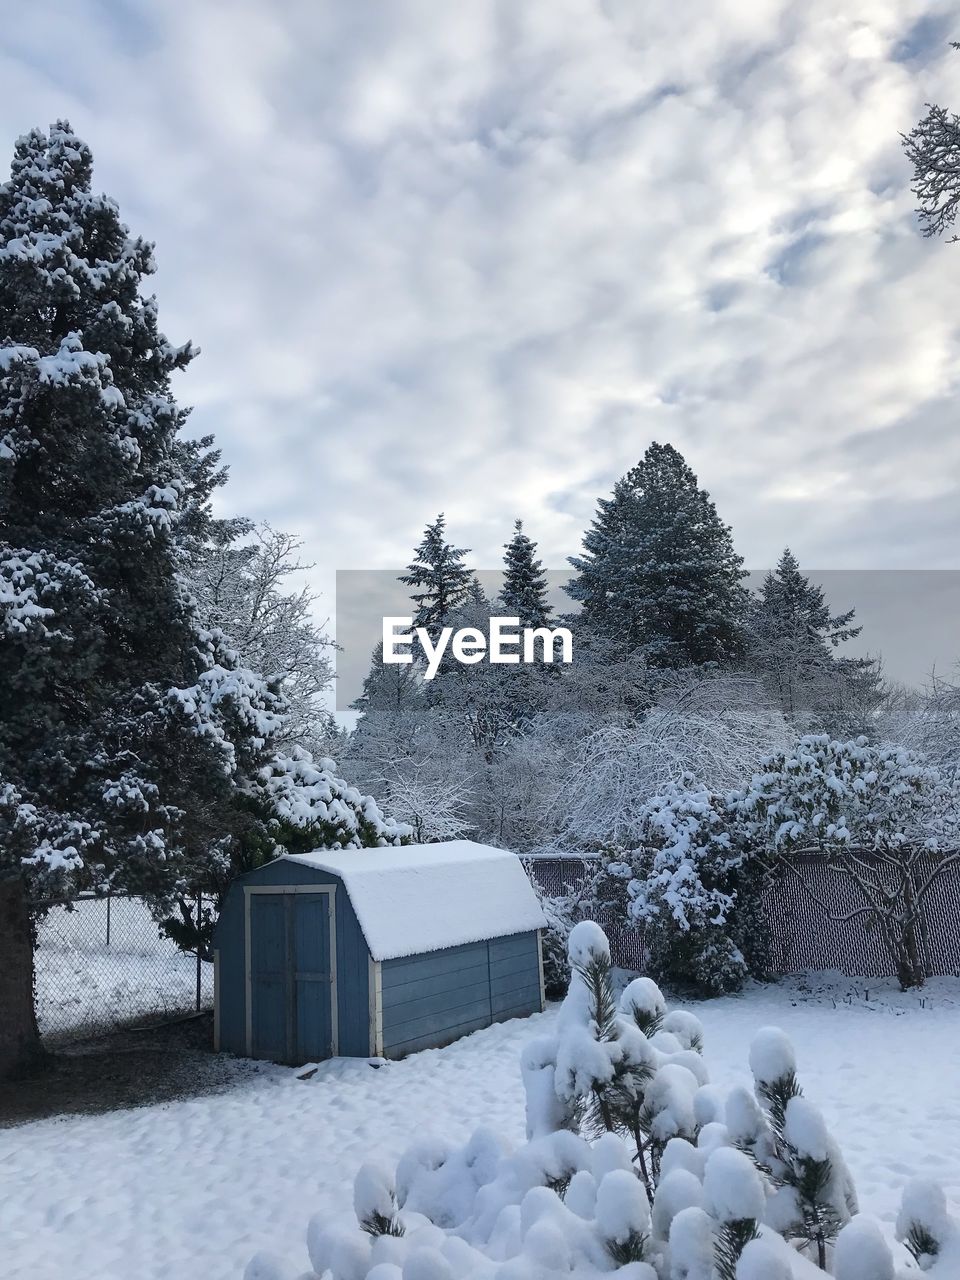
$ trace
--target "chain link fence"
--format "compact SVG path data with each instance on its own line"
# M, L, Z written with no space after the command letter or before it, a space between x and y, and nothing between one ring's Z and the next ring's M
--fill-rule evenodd
M863 917L846 920L830 919L864 905L856 890L844 876L824 860L813 857L800 859L799 868L807 885L830 910L828 915L792 875L773 882L764 898L770 926L774 968L781 974L836 971L848 976L892 977L892 962L876 929L871 929ZM924 957L928 975L960 975L960 864L947 867L932 888L925 902L926 941ZM599 866L596 861L572 856L528 859L528 873L547 896L578 898ZM623 968L642 971L644 959L643 928L629 925L611 911L599 909L590 914L608 935L613 962Z
M48 1043L77 1039L164 1016L174 1017L213 1006L213 965L181 950L163 935L145 903L140 898L119 896L83 896L70 902L46 901L33 904L39 911L35 960L37 1016L41 1034Z

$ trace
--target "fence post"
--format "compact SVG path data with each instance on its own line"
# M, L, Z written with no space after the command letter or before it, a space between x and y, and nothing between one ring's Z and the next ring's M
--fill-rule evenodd
M107 899L106 936L106 946L109 947L111 940L111 895L107 894Z
M197 913L196 922L197 936L196 959L196 996L195 1009L199 1014L201 1007L202 969L201 944L202 910L202 895L198 892L196 901Z

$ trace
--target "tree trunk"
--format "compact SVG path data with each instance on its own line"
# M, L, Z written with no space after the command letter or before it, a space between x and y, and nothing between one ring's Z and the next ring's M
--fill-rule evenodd
M905 877L904 894L905 916L899 923L898 952L898 979L903 990L924 987L927 975L923 939L923 923L917 890L912 873Z
M0 1080L28 1069L40 1055L41 1050L34 1003L34 929L27 906L23 883L19 876L0 878Z

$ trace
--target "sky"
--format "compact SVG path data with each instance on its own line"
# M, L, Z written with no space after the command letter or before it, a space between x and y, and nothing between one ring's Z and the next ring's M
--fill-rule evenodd
M171 341L195 340L203 352L175 386L197 433L214 431L232 473L219 507L298 533L330 613L333 570L399 567L438 510L478 567L492 568L518 515L553 568L575 552L597 501L656 438L678 446L711 493L750 568L769 567L787 542L804 566L819 569L960 569L960 442L953 397L960 370L956 297L960 247L919 235L900 138L932 99L960 109L960 22L942 0L530 0L364 0L195 0L190 5L124 0L42 0L6 16L0 59L0 142L64 116L95 152L95 184L115 197L130 228L156 242L161 323Z

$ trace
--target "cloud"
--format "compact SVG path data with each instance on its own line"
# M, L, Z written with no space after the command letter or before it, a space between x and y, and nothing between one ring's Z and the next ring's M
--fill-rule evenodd
M405 561L426 520L444 509L454 538L492 566L517 514L555 566L576 549L595 502L656 438L677 444L713 494L750 564L769 565L788 539L803 562L820 567L948 567L957 563L960 436L951 422L960 358L954 303L960 252L918 237L899 138L933 97L960 106L960 56L950 51L946 4L871 0L696 0L671 6L607 0L442 5L430 0L231 2L157 6L52 0L6 24L0 130L8 138L64 114L95 150L97 182L116 196L131 226L157 241L161 319L172 340L196 339L204 352L177 387L198 431L215 430L233 474L223 505L301 533L326 585L334 567L390 567Z

